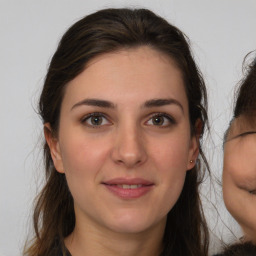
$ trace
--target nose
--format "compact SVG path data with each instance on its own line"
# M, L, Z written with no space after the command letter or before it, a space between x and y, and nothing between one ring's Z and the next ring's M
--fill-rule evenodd
M143 164L147 159L146 144L141 133L139 128L134 125L125 125L127 126L119 127L117 130L117 134L116 132L114 141L115 140L112 152L112 158L115 163L122 165L129 169L136 167Z

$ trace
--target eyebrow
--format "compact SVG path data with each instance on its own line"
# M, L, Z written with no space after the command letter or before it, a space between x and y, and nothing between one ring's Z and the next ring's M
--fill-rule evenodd
M178 106L182 111L184 114L184 110L182 104L178 101L174 99L170 98L166 99L152 99L145 102L142 106L144 108L160 107L162 106L171 105L173 104ZM115 104L109 101L105 100L97 99L92 99L85 99L73 105L71 109L72 110L77 107L85 105L90 106L95 106L105 108L110 108L112 109L116 107Z
M104 100L96 99L85 99L81 101L72 106L71 110L72 110L77 107L84 105L90 106L94 106L106 108L115 108L115 106L112 102Z
M143 105L143 107L149 108L154 107L159 107L167 105L171 105L173 104L178 106L182 111L184 114L184 109L181 103L178 101L174 99L170 98L166 99L154 99L146 101Z

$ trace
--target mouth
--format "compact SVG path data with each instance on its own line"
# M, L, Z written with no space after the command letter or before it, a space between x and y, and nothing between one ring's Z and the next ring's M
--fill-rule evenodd
M108 190L109 191L116 196L122 199L134 199L139 198L143 196L152 190L155 184L151 182L144 179L137 179L139 178L134 179L130 179L116 178L118 179L113 179L102 183Z

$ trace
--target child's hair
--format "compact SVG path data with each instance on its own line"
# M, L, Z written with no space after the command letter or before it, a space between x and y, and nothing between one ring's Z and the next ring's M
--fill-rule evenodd
M62 38L56 51L52 58L45 80L39 104L39 110L43 123L49 123L53 131L57 136L61 104L67 83L73 79L85 69L88 62L97 56L107 53L125 49L137 48L141 46L147 46L168 56L173 60L182 73L186 94L188 99L191 134L195 134L195 123L199 119L203 122L202 135L208 123L207 110L207 100L205 84L198 68L193 59L187 38L180 30L152 12L145 9L104 9L83 18L68 29ZM200 156L195 167L187 173L183 190L177 202L169 213L164 238L164 255L200 256L207 255L208 249L208 229L203 213L199 193L199 186L203 179L204 173L208 165L200 146ZM40 255L50 255L58 240L62 245L64 240L73 230L75 225L75 217L73 201L64 175L57 172L52 161L48 145L45 142L44 151L46 178L46 184L38 197L34 212L34 221L35 237L25 254L31 256Z
M230 127L235 118L236 118L242 115L245 117L247 122L255 124L256 120L256 58L254 58L254 59L250 64L246 66L246 72L245 76L241 81L238 88L235 93L235 104L233 112L233 117L229 124L228 128L224 134L224 138L223 139L224 143L227 141L230 129ZM244 64L245 63L248 56L250 56L251 55L247 55L244 60Z
M239 243L231 245L225 247L224 251L220 254L214 256L255 256L256 254L256 247L253 243L249 242L245 242L247 243Z
M235 118L241 115L249 116L248 117L250 120L253 113L254 115L256 111L256 60L255 58L249 66L248 64L247 73L244 79L242 80L241 85L238 91L237 92L236 103L234 111L234 116Z

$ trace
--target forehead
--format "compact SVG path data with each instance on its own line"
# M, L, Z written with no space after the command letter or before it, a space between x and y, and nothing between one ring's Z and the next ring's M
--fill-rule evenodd
M160 52L149 47L144 46L138 48L121 50L117 52L107 53L94 58L86 65L85 70L67 84L63 102L68 97L75 101L83 100L84 97L103 99L118 102L120 99L120 94L125 95L125 98L130 98L134 100L139 95L141 100L148 100L148 98L174 98L180 101L186 101L184 107L187 108L187 98L182 73L173 60L168 56Z

